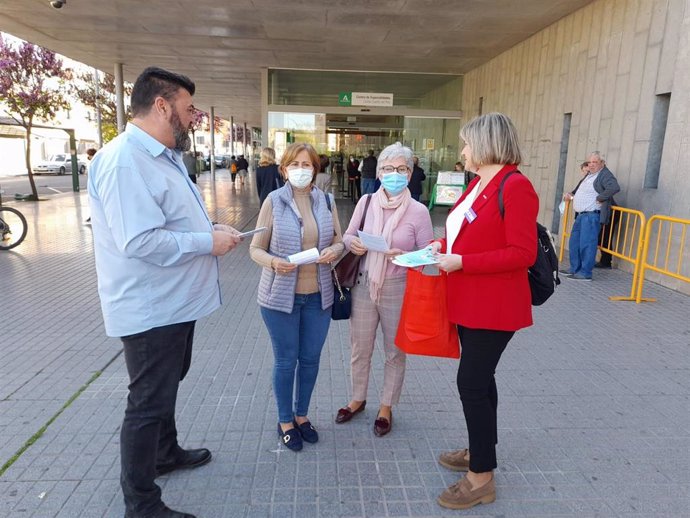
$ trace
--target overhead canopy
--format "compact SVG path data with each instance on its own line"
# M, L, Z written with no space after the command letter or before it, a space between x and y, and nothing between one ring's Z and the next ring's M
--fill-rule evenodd
M51 8L48 0L1 0L0 29L112 74L114 63L123 63L125 80L132 82L144 67L155 65L186 74L198 84L195 102L201 109L215 105L217 115L253 125L261 125L261 68L411 72L462 74L478 66L561 18L592 2L588 0L354 0L332 2L317 0L148 0L70 0L59 10Z

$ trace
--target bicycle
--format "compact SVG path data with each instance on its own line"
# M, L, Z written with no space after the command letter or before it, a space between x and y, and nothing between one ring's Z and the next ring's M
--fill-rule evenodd
M0 188L0 250L9 250L21 244L27 235L28 227L27 222L23 214L18 210L12 207L2 206L2 194L4 191Z

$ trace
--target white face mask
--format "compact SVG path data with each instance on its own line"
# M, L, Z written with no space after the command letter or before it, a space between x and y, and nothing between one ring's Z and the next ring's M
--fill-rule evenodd
M288 169L288 179L291 185L297 189L301 189L307 187L311 183L313 175L313 170L309 169L301 168L296 168L292 169Z

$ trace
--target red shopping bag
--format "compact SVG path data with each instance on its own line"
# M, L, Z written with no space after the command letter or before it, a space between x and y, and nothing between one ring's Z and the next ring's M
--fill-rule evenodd
M422 270L409 269L407 273L407 281L395 343L402 350L410 354L456 358L460 358L460 345L456 326L448 320L447 311L447 275L443 272L439 275L425 275Z

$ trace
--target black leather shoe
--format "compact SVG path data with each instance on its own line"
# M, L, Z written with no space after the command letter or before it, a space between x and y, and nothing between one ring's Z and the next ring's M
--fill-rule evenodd
M182 451L174 463L164 464L156 466L156 475L157 477L179 469L190 469L198 467L210 462L212 455L208 449L203 448L199 449L183 450Z
M301 435L297 428L292 428L284 432L283 431L279 422L277 429L283 443L287 448L293 451L300 451L303 447L303 443Z
M363 412L366 406L366 401L365 399L357 409L353 411L347 406L339 409L336 416L335 421L338 425L349 421L357 414Z
M164 507L156 513L152 514L145 515L145 518L196 518L196 516L191 514L172 510L166 506L162 506ZM139 515L132 513L126 513L124 518L144 518L144 515Z
M319 438L318 432L316 430L309 421L299 424L295 421L293 421L294 426L298 429L303 440L309 443L314 443L318 442Z
M392 427L392 421L393 419L391 414L390 420L382 417L378 416L374 424L374 432L376 436L381 437L387 434L391 431Z
M611 264L606 264L599 262L597 262L594 266L594 268L605 269L612 269L612 268Z

